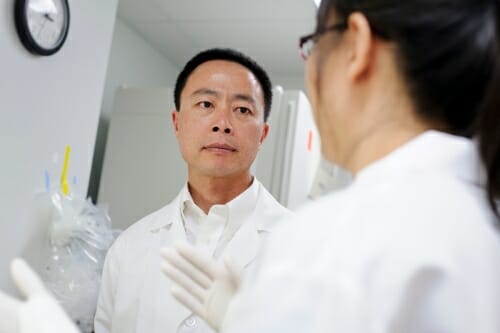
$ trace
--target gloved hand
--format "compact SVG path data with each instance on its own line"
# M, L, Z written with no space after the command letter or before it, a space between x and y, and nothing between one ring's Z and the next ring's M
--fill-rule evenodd
M14 281L20 292L27 298L25 302L7 295L0 291L0 333L78 333L79 331L63 310L45 287L36 273L21 259L14 259L11 265L11 274Z
M186 244L177 245L173 248L163 248L160 253L164 259L162 270L175 284L171 290L174 297L194 313L203 319L218 332L222 324L228 307L239 288L242 274L242 269L228 259L226 259L221 262L215 260L198 249Z

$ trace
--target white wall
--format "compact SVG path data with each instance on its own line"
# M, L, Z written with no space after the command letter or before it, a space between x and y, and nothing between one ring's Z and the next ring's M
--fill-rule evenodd
M116 19L112 45L107 73L98 132L97 137L91 177L89 187L89 195L95 199L97 195L99 184L106 141L113 104L116 89L121 86L132 87L173 87L178 73L180 69L175 66L165 57L142 38L138 33L131 29L119 18Z
M278 74L270 73L271 80L274 85L278 85L282 86L286 90L301 90L306 92L305 86L304 75L302 74L289 74L291 75L283 74Z
M24 252L31 232L42 222L31 216L34 205L34 192L44 189L44 169L50 167L51 158L55 152L63 154L65 145L70 144L73 148L69 174L78 176L80 185L79 192L86 194L89 176L110 48L117 4L117 0L70 0L71 22L67 42L57 54L47 57L38 57L27 52L19 41L15 28L13 14L14 0L7 0L0 3L0 118L0 245L0 288L12 288L6 271L11 258Z

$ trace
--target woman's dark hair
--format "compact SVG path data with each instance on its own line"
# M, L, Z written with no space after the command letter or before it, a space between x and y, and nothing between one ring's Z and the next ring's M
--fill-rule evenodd
M245 67L253 73L262 88L264 100L264 121L267 121L271 109L272 99L272 85L268 75L264 69L255 61L249 57L238 51L231 49L214 48L203 51L199 53L189 60L178 76L176 82L174 92L174 103L177 111L180 111L180 97L183 90L188 79L194 70L203 63L214 60L225 60L239 64Z
M329 17L337 17L345 23L352 12L359 12L365 15L373 31L378 37L392 41L396 46L398 61L409 88L409 92L419 113L423 118L436 120L445 123L451 133L464 136L477 136L479 141L479 150L488 176L487 183L488 198L495 214L500 216L495 201L500 195L500 63L500 4L495 0L323 0L318 11L317 24L317 31L326 27Z

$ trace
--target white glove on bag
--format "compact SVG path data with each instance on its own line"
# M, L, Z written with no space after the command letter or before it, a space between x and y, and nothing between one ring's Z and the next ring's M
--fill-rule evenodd
M239 288L242 274L242 269L228 259L227 258L221 262L215 260L198 249L186 244L181 244L171 248L162 248L161 253L162 257L165 259L162 268L163 273L169 277L174 283L171 292L175 298L194 313L203 319L216 330L219 331L224 319L228 307Z
M26 297L26 301L22 301L7 295L0 291L0 333L78 333L79 331L74 324L44 286L37 274L21 259L13 259L11 266L11 274L14 282L21 293Z

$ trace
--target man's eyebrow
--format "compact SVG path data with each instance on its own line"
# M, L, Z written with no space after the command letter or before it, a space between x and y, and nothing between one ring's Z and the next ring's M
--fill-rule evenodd
M219 95L216 91L206 88L200 88L192 93L191 96L202 95L211 95L216 97Z
M235 94L234 96L233 94L233 99L236 100L242 100L250 103L254 105L256 104L256 101L252 96L244 94Z
M207 88L200 88L192 93L191 96L204 95L209 95L217 97L221 96L220 95L217 91ZM245 101L251 103L252 105L256 105L257 104L256 100L252 96L245 94L233 94L231 98L232 100L236 100Z

